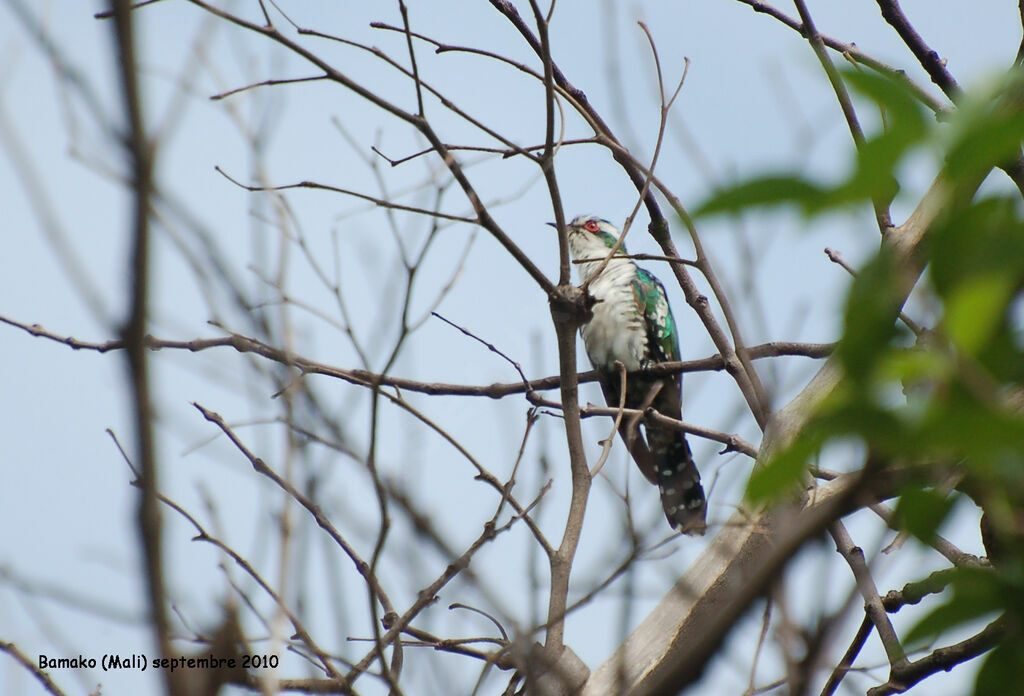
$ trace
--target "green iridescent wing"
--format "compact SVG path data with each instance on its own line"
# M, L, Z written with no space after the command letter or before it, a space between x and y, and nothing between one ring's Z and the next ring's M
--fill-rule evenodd
M649 358L651 362L680 361L677 327L668 302L664 287L658 279L644 269L637 268L636 278L633 283L633 288L638 310L643 314L647 328L648 342L652 353Z

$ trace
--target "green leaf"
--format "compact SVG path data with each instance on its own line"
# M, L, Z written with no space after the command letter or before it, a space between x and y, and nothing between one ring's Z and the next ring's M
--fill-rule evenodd
M946 380L956 368L949 355L928 347L912 347L914 348L890 350L880 358L878 366L879 378L901 382L905 392L919 385L925 386Z
M861 270L851 286L846 305L843 336L835 353L856 385L864 386L867 378L896 334L895 318L898 312L894 298L897 267L891 250L883 248L876 257Z
M893 174L898 162L910 148L927 138L930 123L923 107L901 83L877 74L851 70L844 73L844 79L857 91L878 104L884 115L885 129L866 141L857 152L856 165L846 180L834 186L822 186L796 174L783 173L761 176L729 187L714 194L697 209L696 216L706 216L718 213L735 213L758 207L790 205L797 206L808 216L863 200L875 198L892 198L899 188Z
M928 447L932 455L958 459L967 458L966 463L972 473L979 473L990 467L1011 464L1017 467L1024 465L1024 420L1012 412L980 402L964 389L952 391L941 399L936 399L920 427L922 439L928 442Z
M986 345L999 325L1014 289L1014 279L1004 274L992 273L967 279L960 283L950 295L946 305L944 324L947 334L952 341L969 354L975 354Z
M975 684L974 696L1005 696L1008 692L1008 685L1024 683L1024 647L1020 638L1015 636L1001 643L987 656L978 674Z
M954 499L940 493L934 489L914 488L909 488L902 491L895 513L895 517L899 525L917 538L927 543L933 540L939 527L945 520L954 503Z
M981 199L968 206L949 211L937 221L931 235L931 275L937 291L945 298L964 279L972 276L1003 272L1020 279L1024 274L1024 225L1016 202L1007 197Z
M869 390L864 390L860 384L851 391L846 401L837 407L831 407L830 401L826 401L817 419L820 428L831 436L842 436L853 435L858 436L874 450L884 453L898 453L913 445L913 440L901 421L889 410L875 403L875 395Z
M1024 134L1024 120L1017 109L996 103L987 109L968 109L954 120L954 140L949 148L947 158L947 170L956 178L964 179L982 174L994 167L1017 159Z
M931 123L922 104L901 84L885 76L851 69L844 72L844 80L856 91L872 100L881 109L884 126L880 132L868 138L858 150L855 170L844 184L835 191L832 198L832 202L874 199L892 199L898 190L895 173L898 162L906 155L907 151L924 141L929 134Z
M878 198L891 200L899 190L899 186L894 176L897 164L909 147L917 142L920 138L908 138L904 133L886 132L864 143L857 153L856 168L845 183L832 192L828 199L828 206L835 207L857 201Z
M734 213L757 207L778 206L788 204L798 205L805 211L813 211L821 206L826 196L826 190L798 176L792 175L768 175L737 184L715 193L697 209L695 215L700 216L729 212Z
M870 99L883 109L888 131L901 133L908 139L912 137L921 137L928 129L931 120L923 104L915 98L906 86L891 78L873 72L851 69L843 71L843 79L852 89Z
M808 468L808 462L819 450L823 439L815 430L812 424L808 424L802 433L787 448L770 459L763 465L754 469L747 486L746 496L753 504L778 500L800 488Z
M930 275L936 291L945 304L944 328L948 336L957 347L971 355L997 361L985 367L998 373L1005 373L1015 361L1007 321L1014 295L1024 284L1024 224L1018 204L1006 197L981 199L950 211L939 220L933 229L930 242ZM981 355L991 347L997 349L994 355Z
M935 638L945 631L982 617L994 615L1004 609L1003 591L995 573L985 569L975 568L960 568L953 582L953 596L949 601L937 607L918 622L905 636L904 643L909 646L919 645Z

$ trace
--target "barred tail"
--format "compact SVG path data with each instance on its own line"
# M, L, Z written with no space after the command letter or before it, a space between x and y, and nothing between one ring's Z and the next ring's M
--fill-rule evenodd
M694 463L689 445L682 432L648 428L648 437L655 460L657 479L664 511L669 524L674 528L678 527L682 533L703 535L706 529L706 499L700 480L700 475Z

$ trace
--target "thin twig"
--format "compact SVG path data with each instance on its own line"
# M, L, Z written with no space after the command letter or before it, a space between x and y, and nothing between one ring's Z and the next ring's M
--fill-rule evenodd
M499 621L490 614L478 608L457 602L449 605L449 610L462 609L477 613L488 619L494 624L501 634L505 644L507 644L510 640L506 631Z
M263 87L294 84L299 84L324 80L329 78L326 74L324 75L285 79L270 79L252 83L236 88L215 94L208 97L212 101L219 101L246 91Z
M196 529L197 535L193 540L209 543L220 549L250 576L275 602L280 609L285 612L295 629L296 635L317 657L319 667L328 675L336 689L341 678L327 653L318 646L301 621L286 605L283 599L251 564L235 550L217 537L210 535L199 521L183 507L165 495L158 492L158 501L180 515ZM135 477L132 486L139 486L139 470L131 460L114 433L108 428L107 432Z
M417 115L421 117L425 117L424 105L422 91L422 85L420 80L418 67L409 24L408 11L404 0L399 0L399 7L403 22L404 32L407 39L407 46L411 65L412 75L416 93L417 101Z
M218 165L213 168L232 183L246 191L255 192L276 192L293 189L306 189L319 190L338 193L370 202L381 208L399 210L457 222L462 222L475 225L479 223L476 219L413 206L408 206L359 192L310 181L304 181L292 184L271 186L253 185L247 185L229 175Z
M829 260L845 269L851 276L856 277L858 272L848 264L840 253L830 248L826 247L824 251ZM900 311L898 317L916 336L921 336L925 329L919 325L902 311Z
M585 418L597 416L604 416L615 417L621 412L623 416L638 419L646 419L652 422L687 433L722 443L727 446L719 453L739 452L755 459L759 450L740 436L694 425L664 415L652 408L638 409L604 407L590 404L580 408L581 417ZM559 408L559 402L540 399L535 399L535 404L551 408Z
M48 673L41 669L32 659L27 656L13 643L0 640L0 651L6 652L17 662L34 676L42 685L45 690L54 696L64 696L64 693L49 676Z
M597 461L590 472L591 479L598 475L607 460L614 442L615 435L619 430L622 420L625 408L627 389L627 372L624 366L621 362L616 360L615 365L619 373L620 392L617 410L610 433L602 442L602 450Z
M502 526L497 527L492 519L485 524L481 533L457 559L453 560L435 580L419 592L416 601L400 616L394 617L380 641L384 644L390 644L397 639L415 617L437 600L437 592L468 566L476 552L486 544L493 540L500 534L510 529L515 522L521 519L528 519L528 512L537 502L544 493L545 488L535 501L521 513L514 516ZM345 678L345 683L350 684L373 663L377 653L376 648L355 664Z
M689 59L684 57L684 69L671 98L666 99L663 75L657 48L649 29L645 23L638 22L649 44L656 71L660 100L659 124L653 153L635 204L625 221L618 237L598 266L591 273L581 287L585 291L601 274L606 267L622 248L636 215L647 196L663 143L669 112L685 81L690 65Z
M489 342L477 336L467 329L451 321L437 312L432 311L430 314L457 329L465 335L479 342L485 346L490 350L504 359L513 366L520 376L527 393L531 391L530 386L530 382L526 377L519 363L513 360L506 354Z
M513 149L471 145L458 145L446 143L445 147L452 152L460 151L499 154L505 159L527 152L531 152L544 149L544 145L534 145ZM371 150L393 167L434 152L433 148L425 148L408 155L397 158L389 157L375 146L371 146ZM594 144L598 141L591 137L587 138L567 139L560 141L560 146L587 144Z
M936 534L928 541L928 545L949 561L953 566L960 567L968 566L975 567L979 565L979 560L977 556L965 552L957 547L942 536ZM892 509L885 504L879 503L870 504L869 508L894 531L901 532L902 528L897 522ZM837 472L826 470L816 466L812 471L813 475L824 480L833 480L841 475Z
M865 561L863 551L854 544L845 527L841 521L836 521L829 525L829 532L835 542L837 551L841 554L850 566L856 579L857 584L865 603L865 613L875 626L893 670L907 661L906 655L885 610L870 571Z
M467 646L468 644L482 642L492 642L504 646L502 642L495 639L484 638L468 639L449 639L437 637L426 631L411 626L404 629L403 633L416 637L416 641L401 640L401 644L405 647L429 647L437 651L461 655L485 661L492 661L501 669L506 670L513 669L514 665L508 659L502 659L503 652L499 650L495 651L480 651ZM350 641L358 640L350 637Z
M755 687L755 681L759 661L771 623L772 606L773 600L771 597L766 597L764 610L762 616L761 628L751 664L747 690L745 691L743 696L752 696L758 692Z
M287 480L283 478L252 452L248 448L219 414L208 409L194 401L193 406L201 413L206 420L214 424L225 434L235 447L250 463L255 471L270 479L290 497L298 502L308 511L315 521L349 557L356 569L368 584L373 586L385 612L394 612L394 607L374 574L370 572L370 567L360 556L349 542L341 535L319 507Z
M858 630L845 653L830 675L819 696L832 696L846 675L851 669L855 660L872 632L874 625L869 617L865 616Z
M961 94L961 88L953 76L946 68L946 61L939 57L937 52L931 49L912 25L902 10L897 0L877 0L882 16L889 25L893 27L935 84L954 102L958 101Z
M889 65L862 51L856 44L841 41L826 35L818 34L826 46L853 61L869 68L880 74L892 79L906 87L912 95L937 115L948 111L949 106L933 96L910 78L906 71ZM766 14L799 33L805 35L805 28L799 20L789 16L773 6L761 0L736 0L741 3L750 6L755 12Z
M552 283L533 261L504 231L490 215L457 159L447 149L428 121L417 115L404 110L381 96L374 90L357 82L303 45L279 32L276 28L259 25L202 0L187 0L192 4L211 14L239 27L271 40L325 72L331 80L351 91L378 108L409 124L421 133L431 145L463 191L479 219L479 223L501 244L544 291L550 294L554 287Z
M696 261L662 255L640 253L636 254L620 254L619 257L636 260L647 260L664 261L670 263L674 263L697 267L699 263ZM593 263L591 262L603 261L605 257L593 258L574 259L571 263L576 264Z
M981 655L997 646L1008 633L1007 622L1003 617L994 621L978 634L953 645L935 650L927 656L918 660L901 665L893 670L888 681L867 691L867 696L887 696L905 691L927 677L940 672L948 671L954 667Z
M522 382L469 385L425 382L398 377L386 376L366 370L338 368L297 356L288 356L285 352L256 339L236 334L223 337L182 341L146 336L146 345L151 350L187 350L193 352L225 347L244 353L254 353L272 361L291 366L306 374L316 374L341 379L364 387L380 379L380 384L418 393L498 398L527 391L527 387ZM834 344L774 341L746 349L752 359L792 356L818 359L828 357L834 350ZM102 342L90 342L54 333L37 324L28 324L0 315L0 322L20 329L33 336L61 343L75 350L90 350L102 353L125 349L123 340L110 340ZM726 369L726 363L719 354L710 357L687 361L659 363L636 373L640 375L661 376L700 371L718 371ZM528 381L529 391L559 389L560 377L555 375ZM578 373L578 382L583 383L597 381L598 373L592 370Z
M954 581L960 572L959 568L946 568L932 573L922 580L909 583L899 590L890 590L882 599L883 606L887 612L894 613L908 605L916 605L926 597L942 592ZM983 567L979 564L974 567Z
M839 73L830 59L823 40L815 26L806 5L805 0L794 0L803 24L804 32L827 76L832 87L858 151L862 150L866 141L851 98ZM872 201L880 233L884 235L893 227L887 201L880 196L875 196Z

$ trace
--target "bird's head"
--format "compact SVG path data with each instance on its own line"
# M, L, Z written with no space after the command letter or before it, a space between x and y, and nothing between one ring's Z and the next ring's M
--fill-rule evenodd
M592 215L580 215L567 224L568 241L572 255L575 259L588 258L599 258L605 256L610 248L614 246L619 237L619 230L606 220ZM620 246L620 252L624 251Z

